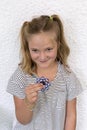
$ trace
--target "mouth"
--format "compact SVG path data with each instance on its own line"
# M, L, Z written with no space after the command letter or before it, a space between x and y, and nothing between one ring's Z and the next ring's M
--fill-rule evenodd
M49 60L46 60L42 61L39 62L44 63L48 61Z

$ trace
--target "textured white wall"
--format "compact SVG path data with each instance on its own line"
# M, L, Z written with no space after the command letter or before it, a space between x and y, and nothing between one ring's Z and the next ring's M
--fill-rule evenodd
M33 16L37 16L43 14L59 14L63 20L65 31L66 38L71 49L71 53L69 59L69 63L75 73L80 80L84 89L87 85L87 60L86 56L87 52L87 6L87 0L47 0L18 0L3 0L1 1L0 2L0 130L10 130L12 125L14 109L12 99L13 101L12 96L5 91L6 89L8 80L11 75L16 68L19 61L19 44L18 35L20 28L22 24L25 20L30 20ZM77 130L87 130L87 90L86 90L79 96L78 101L78 108L77 106L78 111L78 115Z

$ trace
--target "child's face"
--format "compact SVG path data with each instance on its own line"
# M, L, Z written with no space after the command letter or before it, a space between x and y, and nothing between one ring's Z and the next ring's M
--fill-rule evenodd
M37 67L44 68L46 68L51 67L49 66L55 63L55 61L57 55L57 51L58 45L55 39L55 34L51 32L43 32L36 34L32 35L30 39L29 40L29 47L30 53L32 60L36 63Z

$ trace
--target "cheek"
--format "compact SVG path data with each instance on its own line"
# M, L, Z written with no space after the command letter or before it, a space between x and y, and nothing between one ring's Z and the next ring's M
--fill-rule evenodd
M53 58L56 58L57 56L57 51L55 50L49 55Z
M38 54L35 54L31 52L30 54L32 59L37 59L38 58Z

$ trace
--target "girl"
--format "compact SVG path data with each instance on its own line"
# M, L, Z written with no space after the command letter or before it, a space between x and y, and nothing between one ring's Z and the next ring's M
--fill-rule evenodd
M7 91L12 94L14 98L15 110L17 121L13 129L16 130L75 130L76 126L76 97L82 90L81 86L78 80L75 75L72 71L68 66L67 63L67 59L70 51L68 46L66 43L64 36L63 26L59 16L55 15L49 16L42 15L41 17L35 18L28 22L24 22L22 27L21 30L21 50L22 58L20 63L15 71L12 75L8 82Z

